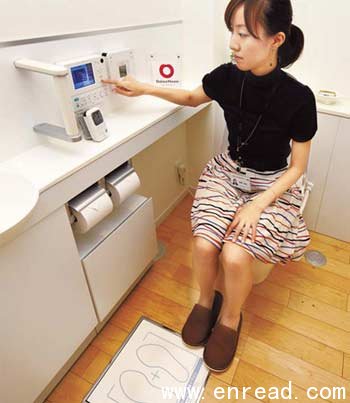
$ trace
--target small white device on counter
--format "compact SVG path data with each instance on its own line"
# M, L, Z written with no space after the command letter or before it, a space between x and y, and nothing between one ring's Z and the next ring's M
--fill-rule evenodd
M45 63L29 59L20 59L13 62L16 68L27 70L53 76L55 87L59 102L65 128L46 123L39 124L34 127L34 131L69 141L78 141L82 139L81 131L78 124L84 112L95 107L102 109L107 99L112 93L110 86L101 82L102 79L119 79L128 74L133 72L133 52L127 48L122 50L110 52L103 52L103 56L100 54L95 54L53 64Z
M321 90L317 93L316 97L319 102L326 104L335 104L337 101L337 96L336 92L327 90Z
M111 199L105 189L96 184L94 184L69 202L69 207L75 219L72 225L73 229L79 233L84 234L105 218L108 215L113 211L113 204Z
M101 111L97 106L88 110L83 113L83 119L85 124L83 128L86 138L98 142L102 141L108 137L108 131Z

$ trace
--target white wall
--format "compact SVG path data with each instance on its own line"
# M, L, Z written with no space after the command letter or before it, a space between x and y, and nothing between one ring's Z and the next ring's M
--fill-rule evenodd
M201 82L202 76L220 64L228 61L229 52L228 47L227 30L224 21L224 13L228 0L183 0L184 38L184 46L185 62L184 71L187 78L195 82Z
M200 85L204 75L219 65L229 61L229 36L224 20L224 14L228 1L224 0L183 0L184 32L185 76ZM227 137L222 109L214 102L210 109L203 112L187 123L190 175L190 184L195 187L199 175L203 167L212 156L222 151L223 136Z
M305 37L305 48L302 56L289 71L303 82L307 83L315 92L321 89L329 89L334 90L346 96L350 96L350 81L347 77L350 66L349 37L349 28L350 4L349 0L338 0L331 2L328 0L292 0L294 12L294 22L303 30Z
M187 78L192 81L200 84L202 77L209 69L215 65L213 58L214 40L212 33L214 21L213 16L213 4L212 0L191 0L193 1L184 0L182 1L184 24L184 73Z
M89 30L104 29L114 27L152 23L181 18L181 7L174 0L149 0L145 1L135 0L62 0L17 0L13 1L5 0L0 0L1 11L0 42L79 32Z

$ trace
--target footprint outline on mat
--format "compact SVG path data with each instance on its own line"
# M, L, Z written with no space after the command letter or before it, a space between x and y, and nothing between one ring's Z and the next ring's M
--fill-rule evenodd
M189 376L189 372L173 355L167 348L159 344L151 343L149 344L145 344L138 347L136 351L137 358L139 359L141 363L150 368L159 368L163 370L167 373L174 379L179 382L184 383L188 380ZM176 376L172 375L167 369L156 365L149 365L142 360L139 355L139 350L143 349L146 347L151 347L149 346L160 348L165 350L177 363L183 369L186 374L184 380L176 378Z
M119 379L119 384L121 389L127 398L134 402L135 403L153 403L154 401L135 400L135 398L131 397L129 393L131 392L127 391L126 391L123 385L123 379L121 378L125 378L126 374L131 373L139 375L141 375L150 386L154 389L162 390L162 388L152 384L149 380L145 374L140 371L134 370L125 370L120 374ZM136 383L140 384L140 380ZM128 385L128 383L126 380L126 385Z

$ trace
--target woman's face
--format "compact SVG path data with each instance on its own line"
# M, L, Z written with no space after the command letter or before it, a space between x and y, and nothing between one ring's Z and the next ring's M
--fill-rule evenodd
M233 15L231 19L232 34L230 43L230 47L233 51L237 67L241 70L246 71L250 70L259 72L267 68L273 60L273 64L277 63L277 48L274 52L273 48L274 38L267 35L261 24L258 24L257 29L257 34L259 39L254 38L249 32L245 24L244 13L244 5L241 5Z

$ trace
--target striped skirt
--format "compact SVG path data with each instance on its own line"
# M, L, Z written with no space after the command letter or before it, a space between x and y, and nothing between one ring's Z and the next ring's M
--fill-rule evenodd
M205 238L221 251L224 242L234 242L243 248L254 257L265 263L279 263L283 265L291 261L300 261L310 241L310 236L300 210L303 199L303 194L301 188L295 184L263 211L257 224L255 243L251 238L251 230L244 243L242 232L235 242L234 240L235 228L229 236L225 237L226 230L231 223L238 208L247 202L252 200L268 188L286 171L288 167L275 171L258 171L248 168L244 168L251 180L251 192L243 191L233 184L232 173L237 174L237 165L231 158L228 150L213 157L204 168L199 179L190 215L193 236L199 236Z

